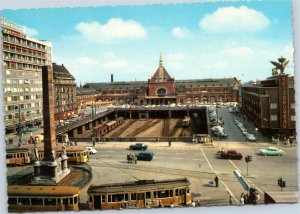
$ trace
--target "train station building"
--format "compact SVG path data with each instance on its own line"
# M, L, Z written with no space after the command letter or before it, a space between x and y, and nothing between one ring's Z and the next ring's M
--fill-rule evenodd
M211 103L222 102L237 102L237 94L240 81L236 78L204 79L175 80L175 78L170 75L164 66L162 57L160 55L159 66L151 78L146 81L139 81L117 82L113 82L113 75L111 78L111 82L93 83L87 83L82 87L86 89L95 89L97 92L95 98L95 102L100 101L102 102L109 101L113 104L119 104L117 105L128 104L151 105L165 105L174 103L189 104Z

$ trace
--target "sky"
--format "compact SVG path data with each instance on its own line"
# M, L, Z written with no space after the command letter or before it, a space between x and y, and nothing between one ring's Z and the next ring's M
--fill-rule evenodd
M109 82L112 73L115 81L145 81L153 75L159 65L159 58L162 53L164 67L175 80L213 78L236 77L244 81L264 79L271 76L273 66L269 61L276 61L281 55L290 60L285 73L294 74L293 57L292 14L292 5L290 0L250 0L231 2L164 4L156 4L125 6L79 7L3 10L0 15L4 18L24 26L27 34L35 38L51 41L53 50L53 62L64 65L76 79L77 84L89 82Z

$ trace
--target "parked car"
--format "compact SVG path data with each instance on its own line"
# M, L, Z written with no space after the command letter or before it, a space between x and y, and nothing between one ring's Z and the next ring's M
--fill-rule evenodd
M154 153L152 152L141 152L134 155L137 157L137 160L144 160L151 161L154 157Z
M266 156L281 156L285 154L285 153L286 152L281 149L274 147L266 147L268 148L260 149L260 154Z
M220 159L232 159L241 160L243 156L241 156L243 155L235 150L228 150L227 152L225 151L221 151L220 154Z
M97 150L93 147L86 147L88 151L88 154L91 155L98 153L97 152Z
M210 129L214 132L220 131L219 132L224 130L224 128L220 126L214 126Z
M129 150L146 150L148 147L148 145L140 143L137 143L129 146Z
M228 134L227 134L223 132L213 132L213 134L215 137L219 137L221 139L227 139L228 138Z
M256 139L254 135L253 134L249 134L249 132L246 136L247 140L250 141L256 141Z

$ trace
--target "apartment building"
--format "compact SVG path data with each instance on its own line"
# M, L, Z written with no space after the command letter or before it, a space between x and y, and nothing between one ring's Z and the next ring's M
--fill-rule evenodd
M0 18L2 39L2 61L3 81L4 103L4 120L6 133L12 133L18 131L20 127L24 128L33 126L42 125L42 65L51 65L52 61L52 54L51 52L52 46L50 42L36 39L25 34L23 27L10 21Z

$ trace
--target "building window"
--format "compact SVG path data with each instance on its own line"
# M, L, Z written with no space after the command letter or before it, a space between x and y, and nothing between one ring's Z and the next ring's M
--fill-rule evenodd
M295 115L291 115L291 121L296 121L296 116Z
M271 121L277 121L278 119L277 120L277 115L271 115Z
M277 109L277 103L271 103L270 106L271 109Z
M291 103L291 109L295 109L295 103Z

